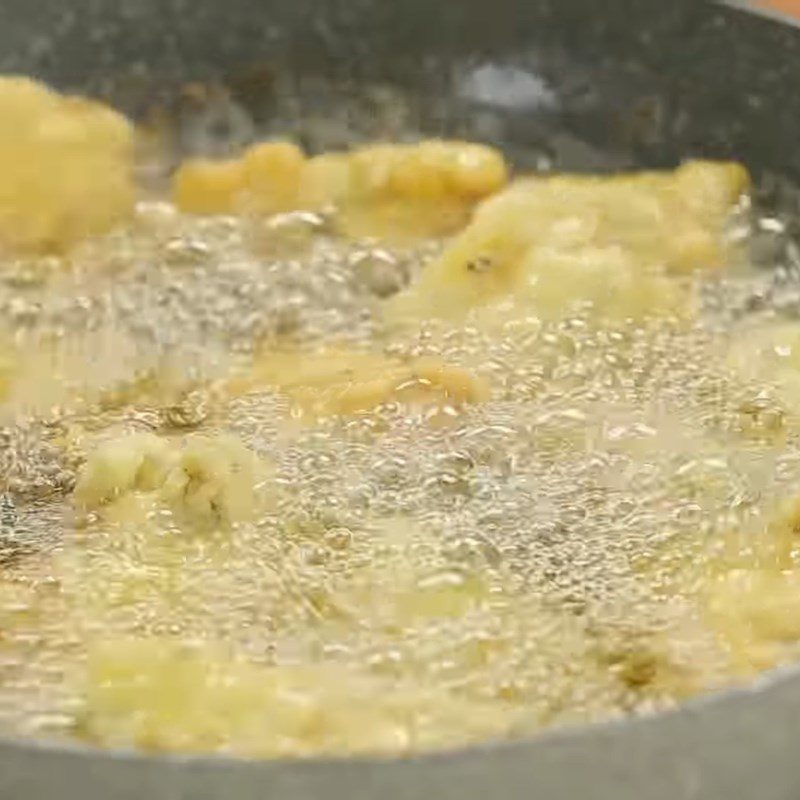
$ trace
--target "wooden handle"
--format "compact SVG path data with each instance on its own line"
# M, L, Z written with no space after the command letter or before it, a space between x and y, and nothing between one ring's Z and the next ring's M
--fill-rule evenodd
M771 11L777 12L800 19L800 0L757 0L752 4Z

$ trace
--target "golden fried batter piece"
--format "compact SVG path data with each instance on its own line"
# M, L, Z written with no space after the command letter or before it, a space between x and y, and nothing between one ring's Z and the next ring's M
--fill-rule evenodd
M408 749L410 744L482 740L494 730L500 715L493 704L448 693L397 688L389 680L361 674L333 664L263 667L232 658L220 647L208 646L192 649L166 639L132 639L99 643L90 653L86 702L81 727L89 739L109 746L134 747L167 752L235 752L253 757L295 755L311 748L318 752L394 753Z
M331 348L319 353L308 354L293 352L267 352L258 357L250 374L231 383L230 388L235 394L259 387L272 387L287 395L302 412L311 416L345 415L367 412L390 402L418 404L450 404L458 406L488 399L489 390L483 381L466 370L448 365L436 358L421 358L404 361L373 353Z
M187 438L182 447L172 441L149 434L135 434L110 440L99 447L91 454L79 477L75 491L75 503L81 510L101 510L104 506L115 505L132 493L154 493L154 499L165 504L179 523L192 529L223 528L252 519L258 511L261 491L269 470L266 464L235 438L221 435L213 436L194 435Z
M123 116L100 103L79 97L63 96L32 80L16 77L0 77L0 115L3 120L0 137L0 248L15 252L59 252L86 238L106 232L130 216L134 204L133 165L133 128Z
M800 626L800 497L791 497L777 504L763 522L729 532L718 542L704 591L709 620L728 646L734 667L744 674L749 675L796 657Z
M251 147L241 159L229 161L191 160L184 163L174 176L173 201L184 212L202 214L247 212L267 215L299 210L338 209L339 233L355 238L408 239L454 233L467 223L474 205L503 187L508 181L508 168L501 154L486 146L462 142L433 140L414 144L370 146L347 153L330 153L308 159L298 147L286 142L266 142Z
M723 235L725 223L748 184L747 172L737 164L691 161L673 172L632 174L613 177L563 176L523 179L479 207L472 222L423 273L417 284L390 305L390 314L417 319L428 317L456 317L494 300L513 298L521 308L545 317L559 317L578 306L589 302L598 316L614 319L684 311L689 300L669 275L723 266L728 255Z

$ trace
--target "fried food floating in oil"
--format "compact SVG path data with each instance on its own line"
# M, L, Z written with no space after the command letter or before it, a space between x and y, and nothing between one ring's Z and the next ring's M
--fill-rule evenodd
M262 490L270 471L267 465L235 438L226 436L189 436L182 446L151 434L136 434L111 440L103 444L92 453L79 477L75 492L75 503L81 510L98 510L116 503L132 493L151 493L154 499L168 507L179 524L192 529L223 528L253 519L259 509Z
M87 510L97 509L133 491L155 491L163 485L174 460L172 448L168 442L152 434L135 434L110 440L97 448L90 456L79 477L74 494L76 505Z
M339 665L330 660L315 664L259 665L231 655L224 647L207 642L196 648L169 639L141 638L95 641L90 650L81 732L91 740L119 746L137 745L163 751L202 751L217 747L255 755L298 754L309 750L343 752L396 752L412 742L428 744L478 740L498 730L507 711L474 695L426 688L399 681L399 675L373 668ZM508 616L510 625L523 624L527 614L510 601L508 576L476 570L435 568L442 543L435 532L401 517L376 520L360 534L371 556L344 574L333 574L307 599L313 609L316 636L326 637L347 619L359 619L364 627L398 632L416 626L447 624L493 609ZM448 651L449 668L468 676L503 657L502 643L472 638ZM284 581L293 571L292 564L280 560L262 565L267 588L274 580L281 590L275 596L267 589L261 601L278 617L298 601ZM143 584L137 576L125 577L126 597L141 598L171 568L181 569L182 558L155 552L159 569L140 571L147 576ZM169 541L180 555L186 539ZM297 531L285 534L293 538L303 536Z
M229 388L235 395L261 387L272 387L285 394L303 414L313 417L354 414L371 411L382 405L393 402L421 405L462 405L487 400L490 389L481 379L466 370L448 365L436 358L420 358L404 361L369 352L356 352L332 348L319 353L267 352L257 358L251 373L243 378L232 381Z
M389 679L358 673L336 664L260 666L230 657L223 648L207 645L193 649L166 639L151 638L101 642L92 649L89 659L86 701L80 728L88 739L109 746L136 747L163 752L234 752L253 757L293 756L311 749L321 752L374 753L406 751L411 741L430 747L440 743L481 741L497 730L501 715L491 703L450 693L399 688Z
M106 232L131 215L134 203L133 162L133 128L124 117L110 108L88 99L61 95L32 80L16 77L0 77L0 176L0 248L15 252L45 253L62 251L83 239Z
M241 159L225 161L197 159L185 162L176 173L173 186L173 201L184 212L200 214L248 212L266 215L299 210L312 211L330 207L337 209L339 232L347 236L392 239L420 238L453 233L466 224L476 203L501 189L508 181L508 168L501 154L486 146L462 142L433 140L411 145L383 145L361 148L349 153L331 153L308 159L298 147L286 142L261 143L250 148Z
M270 472L266 464L235 437L198 435L189 437L161 488L161 496L171 508L178 521L193 528L229 527L236 523L254 519L259 509L259 492Z
M704 590L708 619L729 650L733 668L741 674L750 675L796 659L797 641L800 636L800 496L794 496L777 503L772 512L760 523L732 531L723 536L710 564L710 573Z
M696 161L685 164L673 172L632 174L611 177L563 176L523 179L479 207L471 224L450 244L441 257L425 270L416 285L390 305L390 314L415 319L430 317L456 317L492 301L512 297L521 307L543 317L559 317L579 303L591 303L597 316L610 319L637 318L659 313L680 313L689 301L669 275L722 267L729 255L724 239L726 221L749 184L746 171L737 164Z

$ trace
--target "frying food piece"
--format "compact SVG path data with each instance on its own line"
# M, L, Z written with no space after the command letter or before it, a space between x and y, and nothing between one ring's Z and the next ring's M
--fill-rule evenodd
M199 158L184 163L175 175L173 186L173 201L183 211L194 214L221 214L231 212L235 207L244 183L244 170L240 161L217 161Z
M198 159L185 162L175 175L173 197L178 208L189 213L222 213L240 211L268 214L299 210L318 210L332 206L339 209L339 229L350 237L413 238L453 233L463 227L476 203L502 188L508 180L508 168L500 153L482 145L434 140L412 145L383 145L363 148L348 154L333 153L307 159L297 147L285 142L260 143L249 149L240 160L219 162Z
M278 142L255 145L246 152L242 160L244 175L245 201L248 210L264 214L272 214L290 210L296 210L299 206L299 191L303 174L306 167L306 157L298 147L289 143Z
M800 571L797 558L800 550L800 497L793 497L777 505L761 526L733 531L722 539L722 546L712 562L706 593L708 613L712 624L727 643L735 667L748 674L771 667L787 657L795 657L797 641L800 637Z
M77 506L85 510L95 510L132 492L153 492L163 485L174 457L173 449L168 442L151 434L136 434L111 440L100 446L89 458L79 477L75 490L75 499Z
M195 527L229 527L235 523L252 519L257 511L259 498L258 490L268 474L266 466L236 438L225 436L198 436L190 437L178 460L168 474L161 490L161 496L170 506L177 517Z
M383 145L365 148L352 154L350 158L350 181L348 194L342 203L341 228L346 235L353 237L375 236L385 239L398 239L451 234L459 230L468 222L474 205L504 187L508 180L508 168L500 154L485 146L460 142L429 141L414 145Z
M783 572L764 570L751 570L730 574L722 584L717 598L717 602L725 602L727 613L738 617L737 626L742 625L758 638L768 641L796 641L800 636L800 576L795 572Z
M747 568L731 571L719 577L710 587L708 605L710 620L725 641L729 649L734 668L745 674L751 674L772 667L796 651L796 644L800 634L800 574L795 570L786 571Z
M88 691L82 726L88 738L108 746L135 746L150 750L176 752L230 752L263 757L296 754L300 752L401 752L420 742L476 741L492 733L500 713L492 705L439 692L400 690L386 681L329 664L302 666L261 667L237 661L211 647L193 650L166 640L109 641L95 647L90 657Z
M312 416L345 415L369 411L388 402L403 402L415 404L447 403L456 405L484 401L490 392L481 380L465 370L447 365L435 358L421 358L406 362L373 353L349 352L345 350L330 349L317 354L286 352L267 353L257 360L252 375L231 385L234 391L239 392L259 386L272 386L284 393L305 413Z
M75 500L78 507L87 510L97 510L108 504L117 503L131 493L158 493L158 499L167 505L180 523L193 528L226 527L252 518L258 508L262 488L268 472L265 464L235 438L223 436L192 436L181 450L170 442L150 434L137 434L112 440L100 446L90 457L79 478L75 491Z
M719 267L725 262L724 225L748 182L744 169L734 164L691 161L672 173L647 173L609 178L562 176L521 180L479 208L472 223L423 274L416 285L390 305L392 315L412 318L461 316L469 309L511 296L522 307L545 317L560 317L577 304L590 302L598 316L614 319L683 311L689 299L666 275Z
M331 206L337 206L346 200L350 187L351 155L346 153L331 153L309 158L305 165L300 178L299 197L299 205L306 209L321 209Z
M104 233L131 215L134 201L134 188L132 176L133 128L124 117L104 105L87 99L60 95L31 80L15 77L0 77L0 114L3 120L0 139L0 249L38 253L60 251L88 237Z

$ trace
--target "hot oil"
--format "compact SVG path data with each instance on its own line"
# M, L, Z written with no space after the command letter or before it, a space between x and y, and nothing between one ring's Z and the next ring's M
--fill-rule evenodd
M800 483L800 450L792 396L774 378L737 374L726 355L736 342L773 323L792 276L745 265L713 278L689 278L706 309L696 318L598 326L589 311L546 323L525 314L490 325L427 323L401 335L383 327L379 303L420 271L440 244L397 250L333 239L322 216L283 220L285 235L264 235L263 224L241 218L189 219L158 203L146 203L129 229L84 246L69 259L4 264L0 303L21 377L4 405L2 572L0 587L0 724L11 736L81 738L98 744L257 755L416 751L526 734L551 726L651 712L741 681L756 669L709 612L709 590L726 570L721 554L735 531L760 537L778 498L791 497ZM275 465L278 505L255 522L214 534L192 535L144 497L133 498L115 517L81 516L68 495L88 451L105 438L134 430L178 438L192 432L230 432ZM258 348L320 348L330 343L404 359L431 356L471 369L491 386L490 400L468 406L384 404L373 412L309 419L298 415L287 398L264 387L226 398L219 382L246 367ZM757 668L794 659L796 642L785 640ZM754 543L739 533L741 552Z

